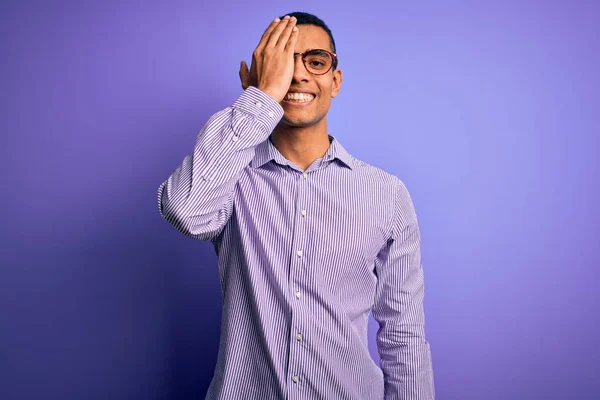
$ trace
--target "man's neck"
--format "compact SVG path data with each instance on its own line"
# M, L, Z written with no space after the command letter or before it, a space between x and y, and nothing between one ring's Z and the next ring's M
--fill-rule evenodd
M329 138L325 124L318 127L312 127L300 128L283 125L278 126L274 131L271 137L272 143L283 156L288 160L292 162L304 171L317 159L323 157L329 148L330 144Z

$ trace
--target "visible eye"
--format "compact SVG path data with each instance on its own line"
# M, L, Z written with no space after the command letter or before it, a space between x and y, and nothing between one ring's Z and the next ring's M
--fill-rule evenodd
M307 67L317 70L328 69L331 64L331 59L327 57L324 57L320 55L313 55L315 54L308 56L306 59Z

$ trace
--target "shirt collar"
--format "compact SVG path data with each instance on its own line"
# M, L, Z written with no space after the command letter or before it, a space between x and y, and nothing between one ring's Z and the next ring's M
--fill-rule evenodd
M281 154L273 144L269 138L255 147L255 155L251 163L252 168L259 168L270 161L274 161L281 165L289 165L289 161ZM324 163L331 160L339 160L350 169L354 169L353 158L336 138L332 135L328 135L330 143L330 146L323 158Z

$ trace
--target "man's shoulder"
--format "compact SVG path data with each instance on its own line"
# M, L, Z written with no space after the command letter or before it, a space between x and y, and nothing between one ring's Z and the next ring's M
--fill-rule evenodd
M353 155L351 155L357 175L367 179L368 181L377 186L385 187L395 191L400 190L406 190L406 186L403 180L398 175L372 163L359 158Z

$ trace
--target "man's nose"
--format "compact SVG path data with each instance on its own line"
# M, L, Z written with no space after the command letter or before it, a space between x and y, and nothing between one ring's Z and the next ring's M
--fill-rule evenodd
M306 81L310 78L310 74L307 70L303 62L302 57L300 54L295 54L294 57L294 70L293 79L298 82L301 81Z

